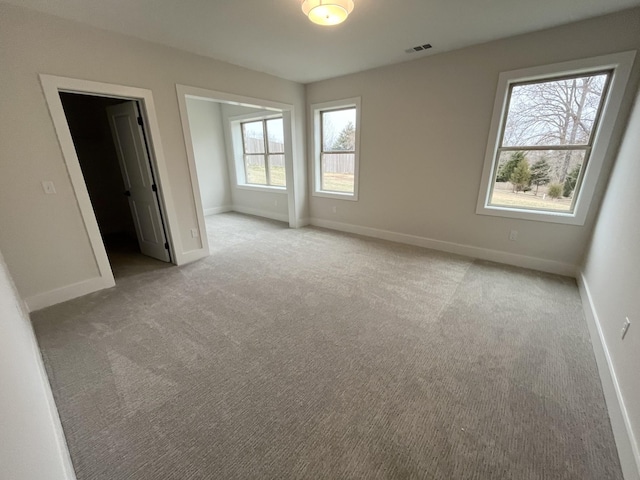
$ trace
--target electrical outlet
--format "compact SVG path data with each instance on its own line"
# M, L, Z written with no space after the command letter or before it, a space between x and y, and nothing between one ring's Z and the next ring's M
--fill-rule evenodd
M198 236L198 229L196 228L192 228L191 230L191 234L192 238L197 238Z
M53 182L51 181L42 181L42 185L43 189L46 194L55 194L57 193Z
M621 338L623 341L629 329L630 325L630 321L628 317L626 317L622 330Z
M514 230L511 230L509 236L509 240L512 241L517 241L518 235L518 231Z

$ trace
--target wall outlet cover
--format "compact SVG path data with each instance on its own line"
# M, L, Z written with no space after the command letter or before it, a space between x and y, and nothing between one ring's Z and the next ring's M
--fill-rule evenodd
M57 194L54 183L51 181L42 181L42 185L43 189L46 194Z

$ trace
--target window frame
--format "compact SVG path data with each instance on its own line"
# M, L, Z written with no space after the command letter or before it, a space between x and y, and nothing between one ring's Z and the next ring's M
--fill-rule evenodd
M358 201L360 135L361 127L361 97L354 97L345 99L333 101L312 104L310 107L312 131L311 139L312 157L312 181L313 187L312 192L312 196L354 201ZM354 151L326 152L323 151L322 113L350 109L355 107L355 113L356 117ZM354 192L339 192L322 189L322 153L354 153Z
M281 116L274 117L270 116L257 119L240 121L240 130L242 141L242 150L244 177L244 185L249 186L286 188L286 185L275 185L271 183L269 160L269 156L282 156L284 159L284 142L283 144L283 152L270 152L269 147L269 142L267 122L274 120L281 120L283 124L283 132L284 130L284 118ZM251 123L262 123L263 133L263 139L264 153L247 153L244 125ZM265 163L265 174L266 184L251 183L248 179L247 164L247 156L263 156ZM286 181L286 174L285 176L285 183Z
M231 143L228 147L228 151L233 164L233 170L235 173L236 187L242 189L270 192L276 191L281 192L287 192L289 180L286 171L286 145L284 152L273 154L275 155L285 155L285 177L287 185L283 186L264 184L247 183L247 179L244 136L242 124L260 121L266 121L280 118L283 122L283 128L285 128L284 112L275 112L272 114L258 114L252 113L232 116L228 118L228 126ZM266 152L267 148L265 145L265 166L268 160ZM265 143L267 140L267 132L265 126ZM268 170L264 170L268 175Z
M603 166L608 158L607 153L635 56L635 51L631 51L536 67L504 72L500 73L495 99L493 113L476 210L476 214L573 225L584 225ZM507 118L510 95L513 85L558 80L570 77L612 71L598 119L594 125L590 140L590 151L580 172L581 182L580 187L572 201L572 212L541 210L518 207L491 205L490 201L497 173L497 167L500 150L506 148L501 146ZM558 145L548 150L555 150Z

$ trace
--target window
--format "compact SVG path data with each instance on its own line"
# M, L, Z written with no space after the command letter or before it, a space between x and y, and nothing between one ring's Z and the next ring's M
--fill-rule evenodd
M486 159L477 213L573 224L583 224L604 159L612 128L615 122L634 54L617 54L558 65L501 74Z
M360 102L358 98L334 102L312 105L314 132L313 140L314 150L314 195L357 200L359 127Z
M242 145L245 181L246 185L256 185L286 187L284 145L284 139L283 120L282 117L241 122L240 126L242 134Z

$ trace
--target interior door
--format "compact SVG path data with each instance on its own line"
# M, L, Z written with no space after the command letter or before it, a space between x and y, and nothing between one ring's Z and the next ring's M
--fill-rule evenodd
M170 257L157 195L157 187L154 182L149 156L142 126L142 120L138 113L137 105L134 100L106 108L123 178L125 189L134 222L140 250L143 254L169 263Z

